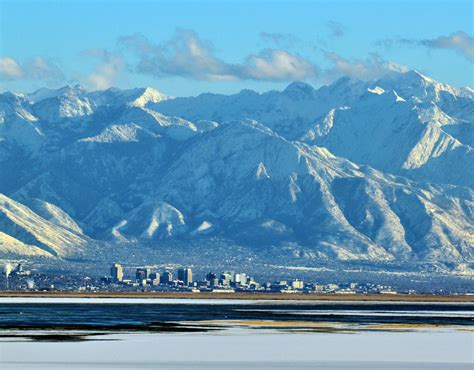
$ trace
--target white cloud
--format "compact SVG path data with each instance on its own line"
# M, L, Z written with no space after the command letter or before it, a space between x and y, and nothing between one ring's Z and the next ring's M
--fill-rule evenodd
M276 50L275 49L262 51L259 55L253 55L249 57L242 69L241 78L247 79L280 81L313 79L317 74L317 68L312 63L301 57L289 53L283 50Z
M176 76L191 78L198 80L231 80L236 78L231 71L232 67L215 56L212 45L201 40L195 32L187 30L178 30L172 38L165 43L159 45L155 45L142 35L138 34L122 37L120 43L136 53L139 58L136 68L137 72L152 75L157 77Z
M139 58L136 70L141 73L149 74L157 77L176 76L191 78L198 80L258 80L279 81L311 78L315 76L317 69L311 62L304 58L284 50L274 49L264 50L257 54L253 54L246 57L243 63L233 63L227 62L216 56L213 45L209 42L202 40L195 32L188 30L178 30L170 40L162 44L155 45L143 36L138 34L121 38L120 43L136 53Z
M39 56L36 56L22 64L13 58L7 57L0 57L0 78L8 80L35 80L49 82L64 80L64 76L60 68L53 62Z
M0 78L11 79L20 79L23 75L23 71L22 69L15 59L8 57L0 57Z
M124 71L126 64L122 56L118 54L112 53L104 49L89 49L82 52L81 55L86 57L90 57L98 61L92 73L82 78L82 81L88 88L102 90L114 86Z
M430 48L441 49L448 49L453 50L464 56L467 60L474 61L474 37L473 37L462 31L459 31L447 36L440 36L434 39L426 39L419 41L420 44Z
M395 45L403 45L422 46L431 49L442 49L451 50L456 52L464 57L469 61L474 62L474 38L465 32L463 31L458 31L448 35L444 35L431 39L415 39L399 38L379 40L376 44L389 48L393 47Z
M388 73L393 71L404 72L408 70L408 67L392 62L381 59L378 55L374 54L367 58L363 59L356 59L350 60L332 52L325 52L326 59L332 63L332 67L324 72L325 79L329 80L333 80L339 77L346 76L357 79L368 80L380 78Z
M49 81L59 81L64 80L64 76L62 72L59 67L55 64L46 60L42 57L36 56L27 62L24 68L27 76L31 79Z

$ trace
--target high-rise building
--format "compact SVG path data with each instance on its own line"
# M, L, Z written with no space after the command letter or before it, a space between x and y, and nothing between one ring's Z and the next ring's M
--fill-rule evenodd
M166 271L161 274L161 278L160 279L162 284L167 284L171 283L173 279L172 277L172 273L170 271Z
M138 268L136 271L136 279L139 283L140 282L144 280L148 280L150 277L151 273L151 269L149 268Z
M153 286L156 286L160 284L160 274L156 272L150 275L151 282Z
M122 282L123 278L123 269L121 265L119 264L113 264L111 268L111 276L114 282Z
M209 286L213 287L218 285L218 279L216 274L212 272L211 272L206 275L206 279L209 283Z
M223 286L227 286L230 285L232 278L232 276L228 273L223 273L222 275L221 273L219 280L219 284Z
M178 271L178 280L181 280L186 286L190 285L193 281L192 272L191 268L180 268Z
M291 287L294 289L301 290L304 288L304 284L302 280L297 279L293 279L291 283Z
M237 285L246 285L247 283L247 275L244 273L236 273L233 277L233 282Z

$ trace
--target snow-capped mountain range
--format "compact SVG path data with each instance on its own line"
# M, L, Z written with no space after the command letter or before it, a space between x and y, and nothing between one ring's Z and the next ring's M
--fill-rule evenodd
M113 88L103 91L88 92L80 86L68 86L57 90L41 89L31 94L0 93L0 255L65 257L89 253L90 244L136 243L159 244L171 240L223 238L263 250L269 246L294 247L300 257L309 260L356 260L406 262L474 263L474 90L467 87L459 89L433 80L415 71L403 73L393 72L379 80L366 82L343 78L330 85L316 89L302 82L294 82L284 90L260 94L246 89L235 95L202 94L196 97L171 98L151 88L123 90Z

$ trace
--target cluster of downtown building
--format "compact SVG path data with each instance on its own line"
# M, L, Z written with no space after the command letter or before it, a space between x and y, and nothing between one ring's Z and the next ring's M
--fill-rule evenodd
M213 272L200 274L202 279L196 279L191 268L182 268L157 272L148 267L127 268L127 277L124 273L124 268L119 264L112 264L109 276L102 276L74 275L62 273L43 273L31 270L21 263L14 264L6 263L0 276L0 290L23 291L90 291L94 292L107 291L125 291L200 292L230 292L288 293L351 294L395 294L399 293L410 294L417 293L412 289L395 289L388 285L365 283L328 283L324 284L304 281L298 278L294 278L269 282L258 282L247 273L227 271L217 274ZM445 293L446 291L433 291L434 294Z
M136 268L134 277L128 277L124 276L123 267L119 264L115 264L111 266L110 277L110 283L124 286L141 287L156 287L162 290L171 290L201 292L202 291L225 291L231 292L237 290L258 290L261 286L253 278L245 273L225 272L221 274L210 272L201 280L194 280L192 268L179 268L175 274L169 270L161 272L153 272L151 268Z
M90 291L94 292L107 291L130 291L197 292L229 292L294 293L339 294L413 294L417 293L409 284L395 289L391 285L381 284L349 282L328 283L324 284L304 281L298 278L293 278L268 282L258 282L247 273L227 271L217 274L213 272L199 274L202 278L196 279L191 268L182 268L157 272L148 267L127 268L127 277L124 273L124 268L119 264L112 264L110 271L110 275L101 277L84 275L73 275L65 273L42 273L36 270L31 270L21 263L14 264L6 263L0 276L0 290L23 291ZM448 294L449 290L441 289L428 291L433 294ZM472 294L470 288L463 293ZM450 293L458 293L454 291Z
M104 279L118 290L134 288L153 289L164 291L218 292L269 292L292 293L300 292L317 293L327 293L344 294L367 293L396 294L396 291L389 286L370 284L361 285L357 283L339 284L324 284L306 283L301 279L281 280L270 282L260 283L246 273L228 271L218 274L211 272L207 273L204 279L198 280L193 279L193 273L191 268L180 268L174 276L172 271L153 272L151 268L136 268L134 277L125 277L123 268L119 263L111 266L110 276Z

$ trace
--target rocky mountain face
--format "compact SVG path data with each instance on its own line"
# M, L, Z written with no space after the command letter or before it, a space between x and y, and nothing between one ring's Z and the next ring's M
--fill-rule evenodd
M190 120L205 119L221 122L238 119L251 118L265 125L288 140L295 140L327 148L335 155L344 157L354 162L368 165L386 172L402 175L419 181L451 184L474 187L474 153L472 148L474 112L473 103L474 91L468 88L458 89L437 82L415 71L404 73L393 73L377 81L365 82L342 78L331 85L315 90L309 85L300 82L292 83L282 92L273 91L262 94L246 91L230 96L203 94L195 98L180 98L164 101L154 105L155 109L165 114L179 116Z
M291 248L304 260L361 260L373 262L474 263L474 163L473 159L474 91L468 88L458 89L432 80L415 71L391 74L377 81L363 82L344 78L317 90L301 82L292 83L284 90L261 94L246 90L231 96L205 94L190 98L170 98L150 88L88 92L78 85L57 90L42 89L32 94L3 93L0 99L0 254L63 256L88 255L89 246L100 242L157 244L172 240L207 240L220 237L261 250Z

